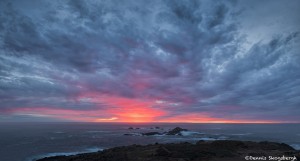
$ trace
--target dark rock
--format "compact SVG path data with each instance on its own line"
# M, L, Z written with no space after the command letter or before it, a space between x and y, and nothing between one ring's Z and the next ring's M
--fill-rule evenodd
M187 129L179 128L181 127L177 127L167 132L166 135L181 135L181 131L189 131Z
M206 142L204 140L200 140L195 144L199 145L197 144L202 144Z
M249 155L247 156L252 156L257 157L261 156L265 156L267 155L263 152L251 152L247 154Z
M162 146L160 146L156 151L156 156L170 156L171 154L171 153L166 147Z
M143 134L137 133L126 133L122 135L126 136L141 136Z
M135 129L132 127L127 128L130 130L131 130Z
M150 136L153 135L163 135L161 133L157 132L149 132L145 133L142 133L142 135Z
M154 132L156 131L152 132L141 133L139 134L145 136L160 135L181 135L182 130L183 131L187 131L187 129L179 128L181 127L177 127L167 132L159 133L161 132ZM131 130L135 128L130 127L129 129ZM160 127L154 127L156 128L155 129L160 129ZM126 135L133 135L131 134L123 134ZM154 128L152 128L150 129L154 129ZM137 127L136 129L138 129Z
M215 151L215 155L218 157L222 158L227 157L234 157L235 156L234 152L231 151L226 149L219 149Z
M265 141L261 142L258 143L260 144L262 149L265 150L278 150L276 149L281 150L292 150L293 148L286 144L282 143L277 143Z
M219 140L215 141L211 143L212 145L212 147L220 148L229 149L236 149L238 148L245 149L249 147L245 144L246 143L242 141L226 140Z
M246 155L257 156L281 156L285 155L299 157L300 152L293 149L293 148L285 144L276 143L272 142L260 142L260 143L248 141L244 141L218 140L220 141L205 142L201 141L196 144L186 143L151 144L142 146L140 145L135 145L119 147L108 149L101 151L93 153L80 154L72 156L62 156L50 157L37 160L39 161L185 161L205 161L244 161Z

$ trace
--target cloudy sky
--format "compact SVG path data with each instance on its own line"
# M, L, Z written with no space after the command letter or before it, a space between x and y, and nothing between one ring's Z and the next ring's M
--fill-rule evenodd
M300 0L279 1L271 0L236 1L182 0L155 0L151 1L121 0L88 0L84 1L76 0L65 1L53 0L2 1L0 3L0 121L80 121L103 122L112 121L123 122L291 122L300 122L300 17Z

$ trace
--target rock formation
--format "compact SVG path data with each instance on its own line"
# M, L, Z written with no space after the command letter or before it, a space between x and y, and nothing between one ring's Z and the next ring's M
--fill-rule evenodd
M270 142L262 142L240 141L220 140L218 141L208 142L204 141L200 141L195 144L186 143L152 144L143 146L139 145L126 146L122 147L117 147L93 153L80 154L72 156L60 156L44 158L37 161L246 161L245 157L266 157L267 161L269 156L278 157L296 157L299 161L300 152L295 150L287 144Z

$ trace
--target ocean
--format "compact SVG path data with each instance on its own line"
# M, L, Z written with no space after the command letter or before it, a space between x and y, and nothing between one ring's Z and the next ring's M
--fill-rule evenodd
M181 123L157 123L153 124L139 123L134 124L118 123L0 123L0 161L32 161L46 156L65 155L70 155L87 152L93 152L113 147L137 144L146 144L176 142L196 142L200 140L238 140L261 141L272 141L286 143L290 145L296 149L300 149L300 124L203 124ZM164 135L148 136L141 136L140 133L145 132L153 132L151 131L164 132L172 129L176 127L180 127L190 130L187 132L183 132L181 136L168 136ZM134 129L129 129L130 126Z

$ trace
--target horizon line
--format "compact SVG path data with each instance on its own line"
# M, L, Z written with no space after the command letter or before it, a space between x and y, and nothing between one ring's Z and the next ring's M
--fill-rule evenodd
M300 122L161 122L157 121L147 122L128 122L124 121L116 122L105 122L107 121L101 122L83 121L24 121L6 121L4 122L0 122L0 124L3 123L91 123L95 124L100 123L100 124L104 123L108 123L108 124L112 123L119 124L117 123L135 124L152 124L150 123L157 124L165 123L168 124L300 124Z

